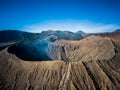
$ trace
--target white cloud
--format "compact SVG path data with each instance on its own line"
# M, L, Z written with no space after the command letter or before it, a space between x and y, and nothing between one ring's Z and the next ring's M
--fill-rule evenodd
M79 30L82 30L87 33L91 33L102 32L110 32L115 30L116 29L120 28L120 26L112 24L106 24L96 23L85 21L81 21L69 20L65 21L61 20L58 20L54 21L49 21L41 23L34 24L32 25L28 25L23 27L22 30L32 32L39 32L49 30L60 30L62 31L66 30L70 31L75 32Z

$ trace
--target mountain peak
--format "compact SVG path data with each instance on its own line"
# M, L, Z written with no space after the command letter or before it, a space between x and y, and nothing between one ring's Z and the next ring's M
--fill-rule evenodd
M77 34L85 34L85 32L81 30L80 30L75 33Z

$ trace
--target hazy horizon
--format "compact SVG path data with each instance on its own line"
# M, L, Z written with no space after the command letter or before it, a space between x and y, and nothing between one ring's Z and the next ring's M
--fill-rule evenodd
M110 32L115 31L115 30L120 28L120 14L119 9L120 11L120 5L119 7L120 1L118 0L0 0L0 25L0 30L9 30L7 29L14 30L20 30L30 32L39 32L49 30L55 30L70 31L75 32L81 30L87 33L107 32Z

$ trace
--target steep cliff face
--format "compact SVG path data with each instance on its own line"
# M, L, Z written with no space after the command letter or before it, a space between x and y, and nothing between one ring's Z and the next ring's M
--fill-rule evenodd
M79 41L74 41L60 40L52 42L45 42L47 41L41 43L41 41L34 43L30 43L30 45L27 49L31 49L32 48L32 52L34 49L34 51L39 51L41 56L43 55L45 60L47 56L51 59L50 61L46 60L34 61L28 61L19 57L19 54L24 52L25 55L32 55L27 53L26 51L27 50L18 52L19 50L23 49L23 45L21 46L22 48L21 48L17 46L12 46L0 51L0 90L120 90L120 61L119 42L115 42L117 41L119 37L115 38L113 36L109 37L91 36L89 37ZM32 58L36 53L37 52L33 52L33 54ZM29 44L27 43L28 44L24 44L25 46ZM31 45L36 47L32 47L31 47Z
M56 53L60 51L61 50L63 51L59 54L62 56L63 52L65 56L68 60L73 61L80 61L85 60L83 61L87 60L85 61L90 60L102 60L106 59L107 60L111 58L115 55L115 51L114 48L115 48L110 38L104 38L97 36L91 36L89 37L79 41L69 41L63 40L55 42L55 45L60 47L56 49L59 49L55 51L58 51L54 53Z
M114 32L109 35L113 42L116 47L119 48L120 51L120 30L118 30Z

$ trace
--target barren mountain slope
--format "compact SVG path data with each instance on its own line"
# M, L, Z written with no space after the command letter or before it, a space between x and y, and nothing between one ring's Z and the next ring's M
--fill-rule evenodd
M58 47L57 48L51 52L55 51L55 52L51 54L55 55L57 55L63 58L59 58L57 59L62 59L64 60L48 61L38 61L34 62L30 61L25 61L19 58L15 55L10 53L8 53L8 48L5 49L0 52L0 90L120 90L120 53L118 52L119 48L118 47L114 45L114 41L113 40L112 42L110 38L106 38L93 36L87 38L80 41L59 41L54 43L54 47Z
M110 38L105 38L98 36L92 36L88 37L82 40L78 41L70 41L62 40L55 42L55 45L57 48L51 50L51 51L54 50L52 54L52 56L54 52L56 56L57 55L61 55L59 57L61 58L55 58L58 59L62 59L62 57L64 61L66 59L72 61L80 61L95 60L102 60L107 59L107 60L111 58L115 55L115 51L114 48L115 48ZM62 56L64 52L64 57L63 57ZM60 52L61 50L61 54ZM60 54L57 54L58 53Z

